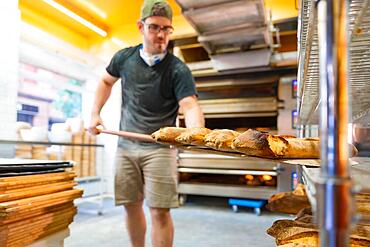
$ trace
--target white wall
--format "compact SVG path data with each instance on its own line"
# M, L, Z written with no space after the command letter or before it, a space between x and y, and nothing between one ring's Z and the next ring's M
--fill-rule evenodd
M20 61L27 63L71 77L85 82L82 91L82 113L81 117L84 121L85 127L89 127L90 115L98 80L105 70L109 60L105 61L90 53L83 51L40 30L26 23L21 23ZM105 135L98 135L97 142L105 145L104 154L104 158L97 170L99 174L104 176L106 183L106 191L111 194L113 193L113 177L114 157L116 149L117 137ZM107 129L118 130L120 114L120 84L118 81L114 88L111 96L102 111L102 116ZM99 157L97 161L102 161Z
M18 83L18 70L19 58L18 54L19 38L20 28L19 30L20 20L20 13L18 9L18 1L0 1L0 29L3 35L0 41L0 88L0 139L15 139L16 102ZM13 155L13 150L2 146L0 149L0 157L7 157Z

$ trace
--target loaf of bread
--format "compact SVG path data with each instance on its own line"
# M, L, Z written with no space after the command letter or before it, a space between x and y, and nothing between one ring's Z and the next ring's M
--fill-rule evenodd
M271 135L267 133L260 132L255 130L250 129L245 132L241 134L234 140L232 144L232 148L237 151L248 155L267 158L319 158L320 154L320 143L318 138L296 138L292 136L283 136Z
M187 130L186 128L176 127L164 127L155 132L151 135L153 139L157 142L168 144L176 145L180 143L176 142L176 139L179 135Z
M224 129L217 129L212 131L204 137L204 140L205 146L210 147L217 150L233 152L234 151L231 147L231 145L233 141L239 134L238 132L232 130Z
M233 141L231 147L235 150L242 153L252 156L264 157L269 158L275 158L277 157L270 147L269 139L272 135L254 130L250 129L237 136ZM279 141L283 142L284 138Z
M183 132L176 138L176 142L184 144L193 145L198 145L203 146L205 145L204 141L204 137L211 132L211 130L207 128L203 127L195 127L193 128L189 128L184 132Z
M370 215L370 194L368 193L363 192L361 193L357 193L355 196L356 205L357 213L361 214L365 214Z
M286 192L281 192L274 195L269 198L268 203L265 207L271 211L290 214L296 214L301 210L305 208L310 207L310 205L309 201L305 192L304 185L300 184L299 183L297 187L294 191Z
M271 227L267 231L268 234L275 238L277 246L283 246L287 245L294 246L310 246L319 247L319 231L317 226L314 222L314 218L312 215L312 211L308 209L305 209L298 213L296 220L279 220L275 221ZM350 235L350 244L349 246L353 247L366 246L370 246L370 226L359 224L353 228Z
M273 135L250 129L240 135L232 142L232 148L237 151L247 155L268 158L284 158L313 159L320 158L320 138L297 138L293 136ZM356 156L358 152L355 146L349 143L350 156Z

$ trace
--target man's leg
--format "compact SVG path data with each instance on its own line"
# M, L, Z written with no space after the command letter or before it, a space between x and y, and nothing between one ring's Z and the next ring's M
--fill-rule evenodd
M164 148L158 148L154 150L142 150L141 155L140 164L142 168L144 177L145 185L144 191L146 202L150 209L152 224L152 234L151 232L153 247L172 247L174 236L174 228L170 212L170 208L174 208L178 207L177 178L177 156L176 158L177 151L172 149Z
M124 205L126 213L126 225L128 232L131 244L132 247L144 247L145 245L146 222L144 212L142 207L143 203L142 200L141 202L126 204Z
M115 168L115 201L116 205L124 205L126 213L126 225L132 247L144 247L145 245L146 222L142 206L143 206L143 185L142 176L137 158L137 152L133 150L125 150L118 148L117 150Z
M152 230L151 235L152 239L153 247L173 247L174 229L173 222L171 217L170 210L169 209L159 208L150 208L150 211L152 223Z

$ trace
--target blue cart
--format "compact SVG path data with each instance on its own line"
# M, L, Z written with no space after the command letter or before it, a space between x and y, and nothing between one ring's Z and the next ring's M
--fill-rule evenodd
M254 211L256 215L260 215L261 213L261 209L267 202L267 200L249 199L234 199L230 198L228 202L232 207L233 211L236 212L238 211L238 206L250 207L254 208Z

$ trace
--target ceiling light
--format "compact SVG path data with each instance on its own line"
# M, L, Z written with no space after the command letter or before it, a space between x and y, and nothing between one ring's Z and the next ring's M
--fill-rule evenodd
M112 42L121 47L127 47L128 45L126 43L119 39L114 37L112 37L111 40Z
M42 0L46 3L63 13L82 24L83 25L102 36L105 37L107 36L107 32L81 17L63 6L53 0Z
M105 19L107 18L107 14L103 11L87 0L76 0L80 3L84 5L96 14Z

